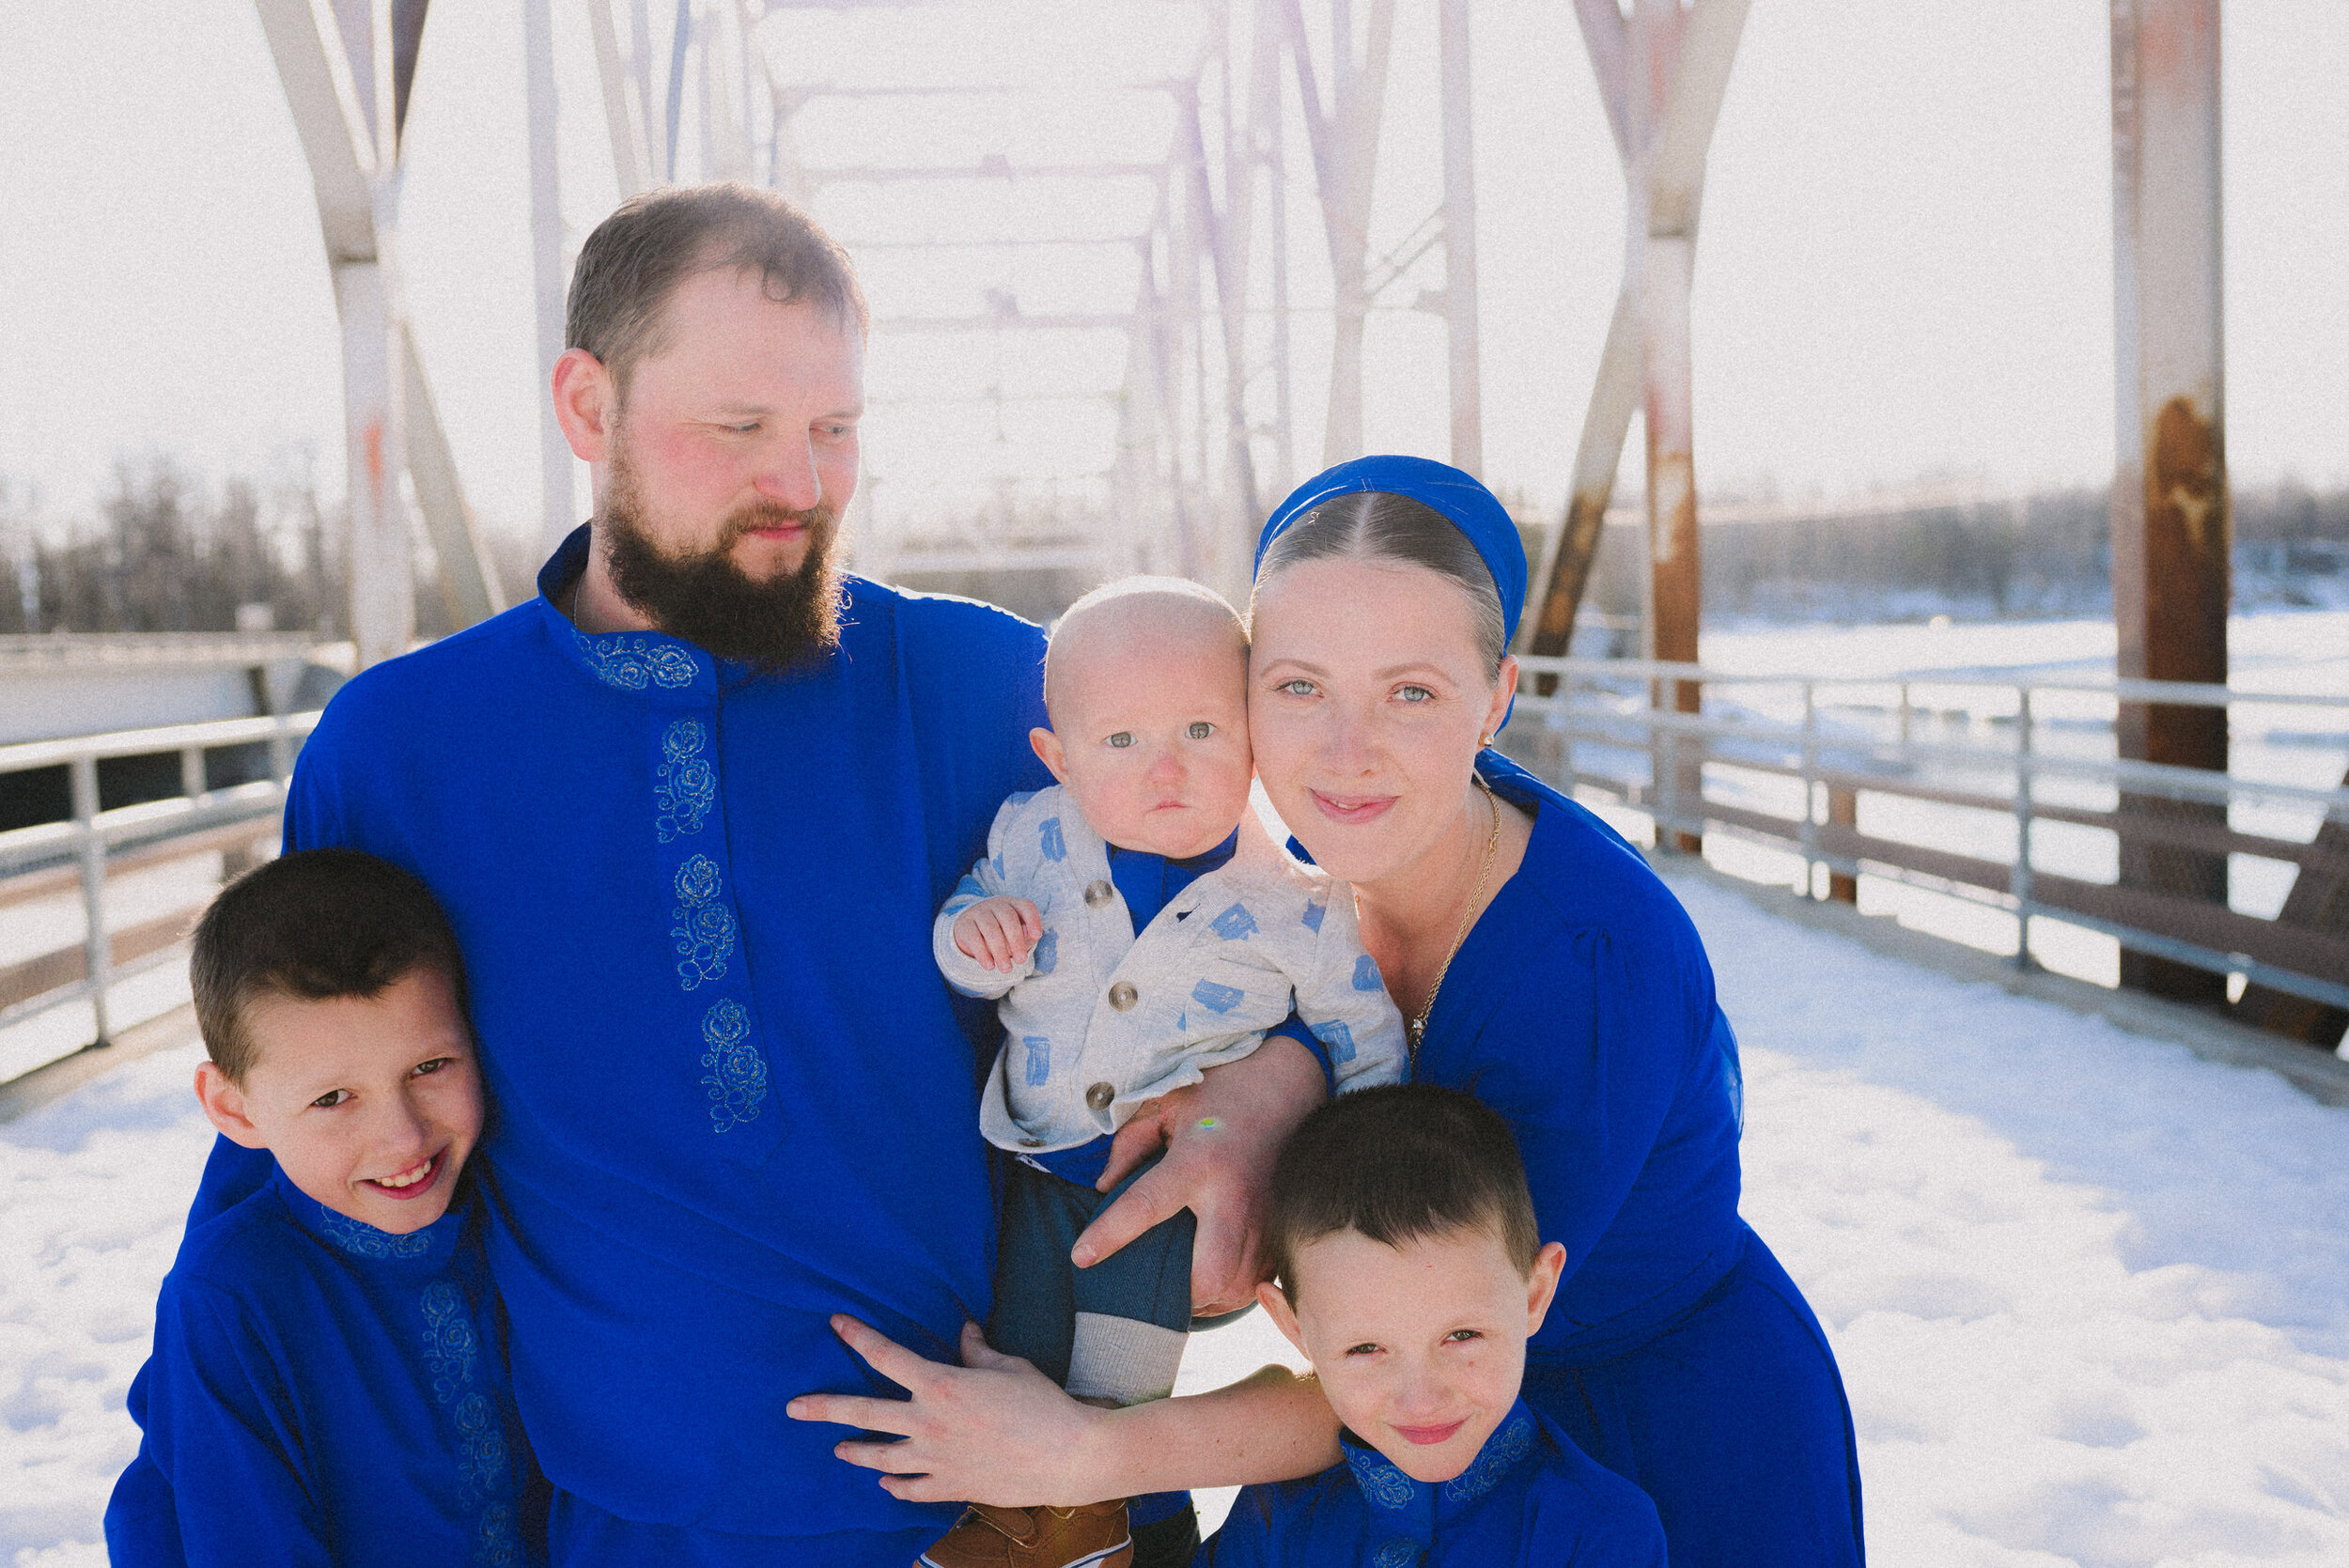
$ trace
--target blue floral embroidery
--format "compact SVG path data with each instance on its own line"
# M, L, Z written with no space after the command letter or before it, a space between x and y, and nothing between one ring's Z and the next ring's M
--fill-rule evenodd
M1531 1418L1519 1413L1499 1436L1489 1439L1478 1456L1465 1471L1441 1485L1440 1499L1449 1504L1463 1504L1474 1500L1491 1490L1518 1463L1532 1452L1535 1426Z
M485 1509L477 1521L473 1560L479 1568L517 1568L526 1560L513 1524L511 1509L500 1502Z
M1197 983L1191 994L1193 1000L1217 1014L1228 1013L1246 997L1244 990L1203 979Z
M1376 1507L1392 1512L1404 1510L1411 1504L1415 1494L1412 1482L1391 1463L1374 1452L1347 1447L1345 1453L1366 1499Z
M1048 1036L1036 1035L1022 1035L1022 1042L1024 1048L1024 1081L1029 1086L1039 1086L1048 1082L1050 1069L1050 1044Z
M1340 1019L1311 1027L1313 1034L1326 1046L1334 1063L1341 1064L1353 1061L1357 1053L1356 1046L1347 1024Z
M1370 1559L1370 1568L1409 1568L1420 1560L1422 1550L1420 1543L1410 1537L1394 1537L1381 1543Z
M370 1259L399 1259L420 1257L429 1250L431 1238L422 1231L404 1234L394 1234L319 1205L320 1228L334 1245L352 1255Z
M1327 911L1326 904L1318 902L1311 902L1306 905L1300 916L1300 924L1317 933L1321 930Z
M1370 991L1381 988L1382 981L1375 960L1364 953L1356 961L1352 978L1352 987L1359 991Z
M1245 940L1261 927L1244 904L1236 903L1210 921L1210 928L1224 940Z
M1049 975L1055 971L1057 960L1057 933L1048 928L1039 938L1033 955L1034 972L1039 975Z
M596 639L574 631L577 645L599 679L619 690L641 691L653 685L671 690L691 686L697 674L696 660L684 648L664 639L625 634Z
M488 1502L502 1488L507 1467L506 1445L501 1423L490 1402L478 1391L469 1393L458 1404L454 1415L459 1436L460 1498L470 1507Z
M701 1064L709 1070L701 1080L708 1090L714 1130L722 1134L757 1118L768 1089L768 1066L750 1035L750 1018L741 1005L729 1000L712 1005L702 1023L703 1038L709 1048L701 1056Z
M671 915L678 923L669 934L680 961L677 967L681 987L690 992L726 974L726 961L736 948L737 931L734 916L722 898L722 875L712 860L698 854L690 858L677 872L673 886L677 903Z
M708 740L708 728L696 719L681 719L671 724L662 738L663 760L656 768L656 802L661 810L656 825L661 843L699 831L716 798L717 777L713 764L702 754Z
M470 1381L476 1346L474 1328L462 1296L452 1283L443 1279L428 1286L421 1302L426 1326L423 1342L436 1398L444 1405L453 1398L459 1385Z
M1040 850L1048 862L1065 861L1066 854L1065 837L1060 819L1055 816L1045 820L1039 827Z

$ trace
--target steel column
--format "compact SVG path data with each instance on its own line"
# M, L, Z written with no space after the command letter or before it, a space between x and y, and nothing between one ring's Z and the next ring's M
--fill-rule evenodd
M541 480L540 537L548 551L574 526L574 458L562 433L550 393L552 367L564 349L566 291L559 194L558 101L554 70L551 0L524 0L525 95L530 141L530 192ZM609 8L604 9L605 28L609 30ZM591 11L604 2L594 0Z
M1475 208L1469 0L1441 0L1439 15L1444 180L1443 231L1446 253L1446 306L1452 465L1481 476L1483 468L1475 228Z
M2111 0L2117 461L2111 502L2113 592L2120 676L2224 684L2232 527L2225 455L2220 158L2219 0ZM2229 877L2226 858L2163 843L2165 822L2225 822L2224 806L2123 795L2121 817L2144 829L2120 834L2121 883L2225 904ZM2222 708L2122 704L2115 732L2122 757L2222 770L2229 765L2225 712ZM2180 1000L2224 1002L2226 976L2154 955L2123 949L2122 983Z

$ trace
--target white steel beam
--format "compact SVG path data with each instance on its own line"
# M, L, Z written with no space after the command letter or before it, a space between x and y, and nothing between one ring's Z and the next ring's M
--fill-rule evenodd
M646 188L647 162L643 136L632 111L630 90L608 0L585 0L593 45L598 66L600 95L617 188L623 199Z
M551 0L523 0L525 44L525 99L530 139L530 194L541 485L539 536L549 552L574 525L574 458L560 429L550 393L552 367L564 349L566 291L559 189L558 118ZM591 0L592 10L603 0Z
M1470 50L1469 0L1441 0L1439 18L1444 191L1443 233L1446 254L1445 312L1447 324L1450 442L1453 466L1482 475L1482 441Z
M472 510L463 496L454 458L438 417L410 322L402 319L395 326L400 350L407 466L417 505L438 562L440 587L452 626L472 625L504 610L507 602Z

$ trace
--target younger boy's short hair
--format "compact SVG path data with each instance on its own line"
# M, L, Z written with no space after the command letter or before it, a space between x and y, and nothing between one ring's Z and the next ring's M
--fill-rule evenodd
M246 1026L245 1012L256 997L272 993L308 1001L374 997L421 965L434 966L448 979L463 1007L464 980L460 952L443 911L423 881L377 857L350 849L329 848L292 852L243 875L221 892L198 923L194 936L191 972L198 1025L210 1060L228 1079L241 1084L258 1051Z
M1470 1094L1428 1084L1397 1084L1343 1094L1307 1117L1285 1145L1276 1162L1264 1236L1269 1261L1293 1306L1299 1294L1293 1261L1303 1246L1348 1229L1391 1247L1465 1230L1484 1231L1501 1242L1519 1275L1530 1275L1542 1242L1517 1147L1505 1119Z

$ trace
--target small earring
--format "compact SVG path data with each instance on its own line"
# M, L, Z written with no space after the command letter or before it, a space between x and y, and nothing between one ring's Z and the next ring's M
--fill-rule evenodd
M1480 737L1479 749L1490 748L1495 739L1495 735L1487 734Z

